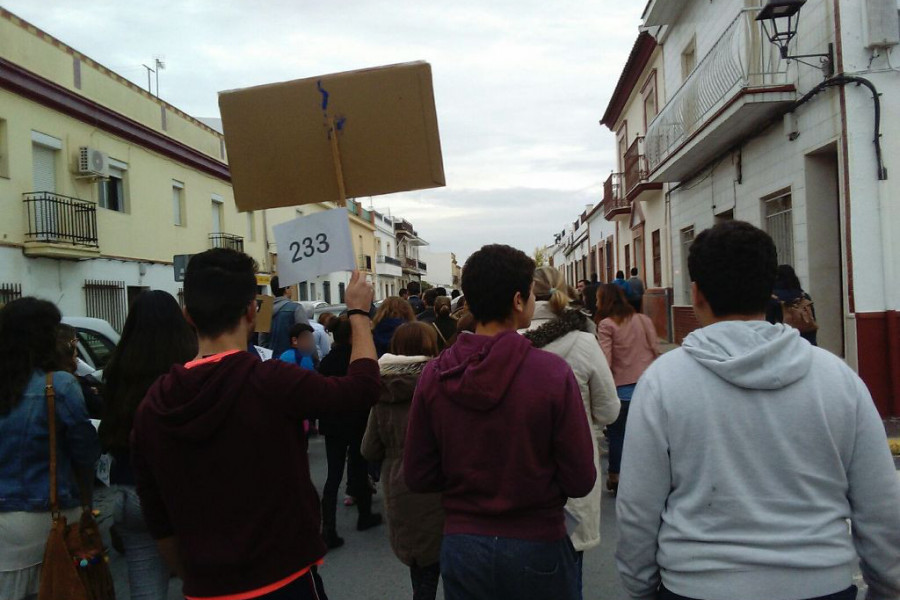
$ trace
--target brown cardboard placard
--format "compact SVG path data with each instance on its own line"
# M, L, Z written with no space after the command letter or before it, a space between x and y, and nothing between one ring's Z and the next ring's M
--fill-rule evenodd
M236 204L240 211L340 200L338 169L342 170L346 196L353 198L444 186L445 181L430 65L423 61L334 74L219 93L219 101ZM335 153L330 136L333 126L337 131L340 162L335 164Z
M256 300L257 307L256 324L255 331L259 333L266 333L270 332L273 313L274 297L267 295L257 295Z

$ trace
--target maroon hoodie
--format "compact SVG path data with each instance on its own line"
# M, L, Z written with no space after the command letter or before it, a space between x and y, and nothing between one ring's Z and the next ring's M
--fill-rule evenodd
M568 497L583 497L592 490L596 477L591 436L576 378L567 363L556 355L533 348L530 341L512 330L493 337L466 334L426 367L420 378L411 408L403 459L407 485L414 492L442 492L446 516L444 533L496 536L539 541L558 541L566 535L563 507Z
M320 535L320 499L310 479L306 438L302 434L301 420L357 411L373 405L379 397L379 368L375 360L358 360L351 364L346 377L329 378L278 360L263 362L247 352L236 352L218 360L186 368L178 365L153 385L137 411L132 437L132 452L139 496L151 536L158 539L176 536L185 570L183 594L195 597L217 596L255 590L279 581L322 559L326 551Z

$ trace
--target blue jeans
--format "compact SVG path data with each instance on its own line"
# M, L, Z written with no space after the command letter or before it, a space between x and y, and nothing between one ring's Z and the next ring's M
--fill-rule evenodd
M607 427L607 432L609 443L609 463L608 472L612 474L618 474L620 471L620 467L628 414L630 403L636 384L617 386L617 394L621 402L621 407L619 415L615 422L614 422Z
M498 598L507 598L519 600L577 600L579 596L576 567L576 553L568 537L555 542L543 542L475 535L444 535L440 562L446 600L492 600Z
M113 519L124 546L127 565L131 600L165 600L168 595L168 589L171 572L160 554L156 543L149 533L141 511L140 502L134 487L122 485L117 488Z

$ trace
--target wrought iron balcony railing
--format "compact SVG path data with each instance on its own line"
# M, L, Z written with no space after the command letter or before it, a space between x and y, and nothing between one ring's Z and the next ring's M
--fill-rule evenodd
M235 250L240 252L244 252L244 238L238 235L223 233L209 233L210 247L213 248L225 248Z
M654 170L723 106L743 89L773 87L787 84L787 62L781 59L777 46L769 42L759 23L754 20L759 8L749 8L741 11L651 123L646 134L646 153L649 171Z
M381 264L388 264L400 267L402 262L398 259L390 256L384 255L377 255L377 262Z
M98 248L98 235L96 211L96 204L76 198L49 192L33 192L23 194L23 199L26 209L28 225L26 240L33 241L59 243L94 248Z
M627 213L630 209L630 202L626 199L623 180L624 178L622 173L612 173L604 183L604 193L602 202L604 215L607 220L609 220L616 215Z
M644 136L638 136L627 150L624 156L624 169L625 195L627 196L638 185L643 182L646 182L649 170L644 149Z

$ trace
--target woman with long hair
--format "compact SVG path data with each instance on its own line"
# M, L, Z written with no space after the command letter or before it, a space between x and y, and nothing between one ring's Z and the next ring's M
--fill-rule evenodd
M157 549L156 543L149 533L141 511L131 464L129 441L136 411L147 392L158 377L169 372L174 365L182 365L197 357L198 344L195 332L185 319L177 301L167 291L143 291L133 302L125 322L121 338L104 371L103 412L99 434L104 451L113 457L109 482L115 486L114 526L123 546L128 567L131 600L164 600L167 596L170 571Z
M380 358L382 389L380 400L371 411L362 445L362 453L369 461L383 461L385 505L391 545L395 554L410 570L414 600L435 600L440 572L439 558L443 531L444 516L440 493L416 494L409 491L404 482L402 456L408 421L408 414L418 379L428 361L438 354L438 340L435 328L423 322L412 322L401 325L396 331L391 343L391 351Z
M767 320L773 323L786 322L783 307L804 301L808 301L810 314L815 320L815 311L811 296L803 290L798 277L793 267L787 264L782 264L777 267L772 300L767 308ZM800 335L813 345L817 346L817 331L813 329L809 331L801 330Z
M373 320L373 334L378 356L385 354L389 349L391 340L396 329L404 323L416 321L416 314L408 301L398 296L392 296L385 299L379 308Z
M597 336L614 378L618 396L621 401L621 408L618 418L607 429L609 444L609 462L607 488L613 495L617 492L621 459L630 401L639 378L660 353L658 337L653 323L648 316L636 312L627 299L624 289L615 283L601 285L597 292Z
M600 463L597 441L604 427L613 422L618 416L620 404L612 374L594 334L595 326L584 313L570 306L571 301L563 275L554 267L539 267L534 274L535 310L531 325L525 333L535 347L554 353L564 359L572 369L580 389L588 422L592 430L593 462L599 475ZM601 487L599 476L593 488L586 497L567 500L566 511L579 523L569 537L578 555L579 591L581 587L583 552L600 545L600 507Z
M451 303L451 298L444 296L440 296L435 301L434 309L435 315L435 319L432 325L437 335L438 350L441 351L448 346L453 337L456 333L457 325L457 319L452 316Z
M48 405L46 397L47 375L50 374L55 397L55 417L57 445L57 478L58 504L62 514L71 523L77 523L81 513L82 502L90 504L94 467L100 454L96 430L90 422L80 386L72 374L58 369L57 328L62 317L54 303L26 296L11 302L0 310L0 598L11 600L37 597L45 544L51 527L49 422Z
M344 539L337 534L336 523L337 496L344 473L345 463L347 467L347 492L356 504L358 513L357 530L362 531L379 525L382 521L381 515L371 511L373 489L369 485L367 464L360 451L369 411L365 410L336 417L320 418L319 431L325 436L327 476L322 495L322 530L324 543L331 549L344 545ZM351 325L348 316L331 319L328 327L334 338L334 343L329 353L321 362L318 369L321 374L331 377L346 376L351 359L352 347Z

